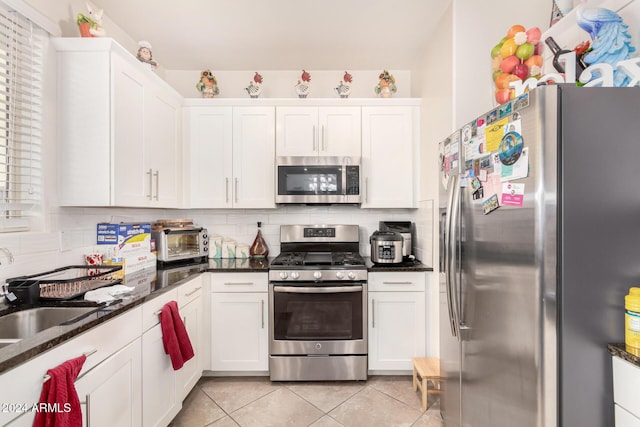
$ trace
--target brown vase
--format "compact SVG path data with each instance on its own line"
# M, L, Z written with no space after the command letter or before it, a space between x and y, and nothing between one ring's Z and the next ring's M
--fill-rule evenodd
M257 222L258 230L256 237L253 243L250 248L249 252L251 257L256 259L265 258L268 256L268 248L266 242L262 236L261 229L261 222Z

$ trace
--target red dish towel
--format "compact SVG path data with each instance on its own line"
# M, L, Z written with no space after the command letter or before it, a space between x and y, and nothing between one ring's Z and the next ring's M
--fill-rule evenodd
M185 362L194 357L194 351L185 326L179 313L176 301L171 301L163 306L160 315L160 322L162 331L165 353L169 355L171 360L173 369L177 370L181 369Z
M67 361L58 366L47 371L50 379L44 382L39 400L38 411L35 416L33 426L38 427L42 426L49 427L82 427L82 415L80 402L75 387L74 383L78 376L86 359L85 354L76 358Z

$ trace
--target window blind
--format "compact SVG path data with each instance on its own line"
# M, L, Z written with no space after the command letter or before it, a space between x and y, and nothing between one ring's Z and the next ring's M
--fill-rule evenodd
M12 231L29 229L30 217L36 215L40 210L42 195L41 121L42 111L42 81L43 55L46 33L38 26L18 13L0 8L0 231Z

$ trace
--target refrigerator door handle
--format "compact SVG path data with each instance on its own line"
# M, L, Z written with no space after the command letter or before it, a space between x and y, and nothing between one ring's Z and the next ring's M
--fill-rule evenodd
M456 326L453 298L454 298L452 287L452 279L453 275L451 269L451 256L452 247L455 247L455 242L452 238L452 234L451 232L453 223L452 218L453 200L458 177L454 175L450 179L447 197L447 211L445 221L444 243L445 253L444 257L445 283L447 298L447 303L452 336L458 337L458 330Z
M451 291L452 320L452 324L456 331L455 336L461 341L460 330L460 304L459 297L460 293L459 282L457 272L457 265L458 261L457 254L457 244L459 237L457 234L459 219L460 195L459 176L455 176L451 200L451 205L449 231L448 272L450 279L449 287Z

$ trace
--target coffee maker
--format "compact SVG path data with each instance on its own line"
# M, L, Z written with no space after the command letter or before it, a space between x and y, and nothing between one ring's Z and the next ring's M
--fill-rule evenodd
M393 231L401 234L403 238L402 255L403 253L403 261L410 261L414 260L415 238L415 223L408 221L379 221L379 231Z

